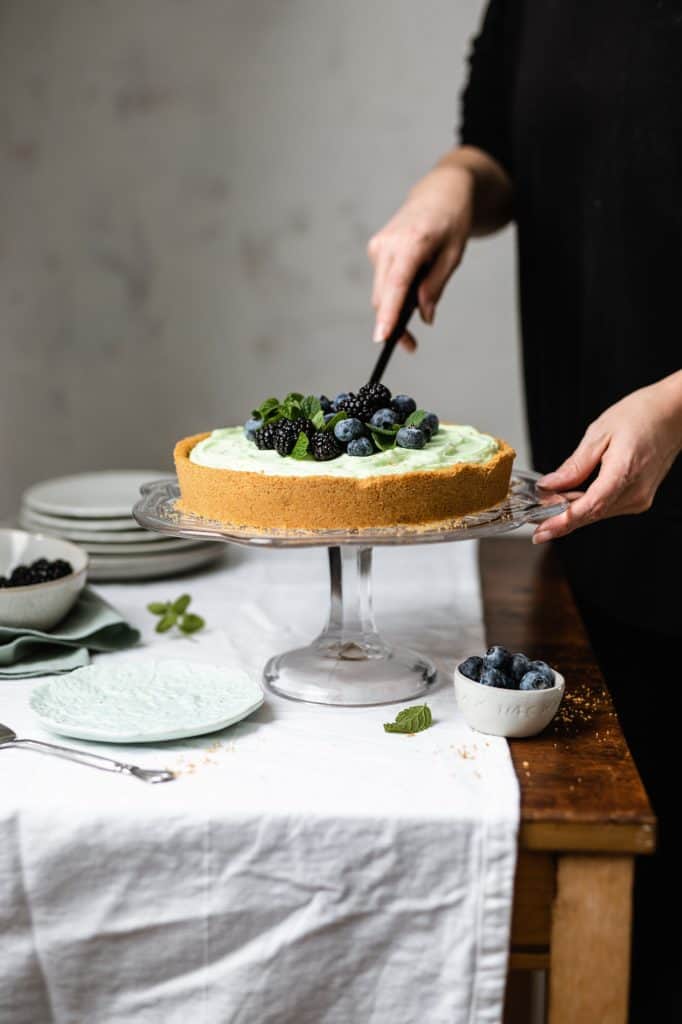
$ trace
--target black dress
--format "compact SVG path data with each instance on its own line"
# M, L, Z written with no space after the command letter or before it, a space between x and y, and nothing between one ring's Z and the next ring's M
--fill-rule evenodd
M586 4L561 0L492 0L472 51L469 81L463 94L461 140L491 153L508 171L514 186L527 412L535 467L545 473L556 468L576 447L589 423L622 396L682 368L682 0L592 0ZM622 621L669 635L682 636L682 459L677 460L648 513L605 521L575 533L561 544L573 585L579 596Z
M499 161L513 181L527 411L534 466L544 472L554 469L575 449L590 422L621 397L682 368L682 0L589 0L491 0L471 53L469 79L462 97L461 142L483 149ZM663 715L656 691L662 689L680 705L682 664L682 459L677 459L647 514L610 519L584 528L556 543L616 702L623 727L659 819L659 852L637 864L631 1021L663 1020L679 1012L680 976L676 949L660 940L661 920L680 918L678 871L668 830L678 809L677 714Z

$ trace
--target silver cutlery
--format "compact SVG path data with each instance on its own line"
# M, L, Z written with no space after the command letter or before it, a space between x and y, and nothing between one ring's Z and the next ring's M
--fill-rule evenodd
M19 739L13 730L7 726L0 723L0 750L11 747L32 750L43 753L50 754L101 770L132 776L142 781L152 784L166 782L174 779L176 774L167 770L152 770L144 769L134 765L124 763L99 755L90 752L30 739Z

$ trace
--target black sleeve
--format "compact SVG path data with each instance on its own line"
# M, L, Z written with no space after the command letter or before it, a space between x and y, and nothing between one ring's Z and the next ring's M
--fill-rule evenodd
M474 146L488 153L502 165L509 175L513 178L513 164L511 138L511 103L515 73L517 27L515 23L518 17L519 0L489 0L478 35L472 41L468 60L469 66L468 78L461 95L459 136L461 144Z

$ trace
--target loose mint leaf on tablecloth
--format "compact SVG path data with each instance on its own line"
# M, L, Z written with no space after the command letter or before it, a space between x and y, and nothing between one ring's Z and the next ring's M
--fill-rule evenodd
M202 629L205 625L205 621L201 616L187 612L182 618L179 623L179 627L182 632L186 634L190 634Z
M395 722L384 724L384 730L389 733L395 733L412 734L427 729L432 723L432 716L431 711L428 705L421 705L404 709L397 714Z
M406 418L404 426L419 426L428 412L422 409L417 409Z
M305 458L308 454L309 440L306 434L302 432L300 432L293 449L290 454L290 457L300 460Z
M317 397L313 395L309 395L304 397L301 403L302 415L306 418L311 419L314 423L314 418L317 413L322 411L321 403Z
M311 417L310 417L313 424L317 430L323 430L325 426L325 418L322 409L321 409Z
M159 633L164 633L171 629L177 623L177 614L171 610L168 610L159 621L156 626L156 631Z
M341 410L334 415L322 428L326 431L333 431L334 426L343 419L348 418L346 410Z
M157 615L163 615L170 607L168 603L158 602L152 602L147 605L147 610L151 613Z
M191 601L191 598L189 594L183 594L173 602L172 611L179 615L183 614L187 609Z

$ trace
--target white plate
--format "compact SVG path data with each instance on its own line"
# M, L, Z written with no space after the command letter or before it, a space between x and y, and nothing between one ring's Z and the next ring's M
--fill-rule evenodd
M33 511L80 518L127 517L139 496L140 488L144 484L168 474L157 470L146 470L125 471L111 470L64 477L42 482L32 486L23 494L23 503Z
M38 532L62 538L80 544L94 543L101 544L141 544L167 541L171 538L139 528L108 532L104 530L100 531L69 529L57 526L52 526L44 522L36 523L33 518L22 511L19 518L19 522L22 528L34 532Z
M161 537L160 542L125 544L127 543L109 543L79 542L88 552L94 555L112 555L121 556L125 555L144 556L148 555L152 557L162 554L199 547L204 542L194 539L185 539L165 538Z
M101 531L135 531L146 533L150 531L143 531L132 516L100 518L96 519L89 519L82 517L64 517L38 512L23 504L20 515L35 526L78 531L82 530Z
M61 735L110 743L138 743L157 742L195 736L217 731L235 723L258 709L263 704L264 696L261 686L242 671L194 662L173 659L164 661L134 660L108 663L103 660L54 679L35 688L30 696L30 706L45 727Z
M108 581L123 581L143 579L152 579L179 574L215 561L224 555L224 546L213 541L188 550L177 552L145 555L138 557L119 557L115 555L94 555L90 556L88 575L91 580Z

